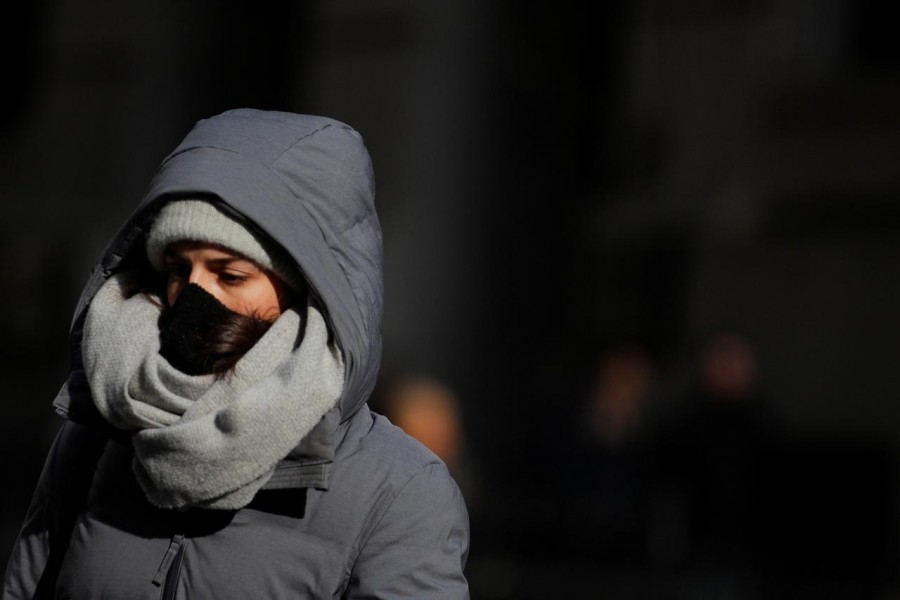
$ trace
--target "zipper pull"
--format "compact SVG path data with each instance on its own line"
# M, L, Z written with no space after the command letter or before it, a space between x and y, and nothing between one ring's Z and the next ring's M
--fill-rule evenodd
M173 561L184 543L185 536L182 534L175 534L170 541L168 548L154 577L152 583L158 587L161 586Z

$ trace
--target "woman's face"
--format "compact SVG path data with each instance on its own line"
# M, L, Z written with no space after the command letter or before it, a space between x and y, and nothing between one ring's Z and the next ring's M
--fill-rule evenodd
M200 242L184 241L171 244L166 250L165 257L167 276L166 293L169 306L174 304L184 286L194 283L216 298L229 309L238 313L274 321L294 301L290 290L280 279L251 261L225 248Z

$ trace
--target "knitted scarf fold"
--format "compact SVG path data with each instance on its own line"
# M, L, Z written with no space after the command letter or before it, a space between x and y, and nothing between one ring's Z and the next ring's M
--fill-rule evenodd
M162 508L178 509L192 507L235 509L245 506L270 478L278 462L292 451L339 399L342 391L344 369L340 351L330 342L326 323L317 309L309 303L302 315L293 309L285 311L260 340L237 362L233 371L220 378L211 375L189 376L175 369L160 354L158 320L161 308L141 293L124 299L121 276L112 276L96 294L85 318L82 350L85 372L95 405L106 420L119 429L130 432L135 452L134 473L150 502Z

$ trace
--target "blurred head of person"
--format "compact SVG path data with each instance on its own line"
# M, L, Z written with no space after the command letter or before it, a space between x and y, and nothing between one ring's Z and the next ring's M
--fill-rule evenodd
M459 402L454 393L444 384L433 379L422 377L404 377L391 386L385 398L384 407L387 415L393 423L426 446L447 464L451 471L459 465L463 442L463 436Z
M595 379L589 398L588 407L588 421L591 433L595 440L608 445L616 445L629 439L640 427L653 384L654 370L651 360L641 348L634 346L618 348L602 356L597 364Z
M700 375L701 387L706 397L713 401L731 403L745 401L756 393L758 374L756 352L747 339L738 333L725 331L714 334L704 345L701 356Z

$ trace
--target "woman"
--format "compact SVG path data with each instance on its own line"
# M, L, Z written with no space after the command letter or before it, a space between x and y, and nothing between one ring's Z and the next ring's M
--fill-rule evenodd
M72 331L73 369L54 406L66 418L52 449L6 573L3 598L467 598L463 569L468 547L468 519L458 488L439 459L365 406L379 369L382 296L380 227L373 206L374 186L370 160L359 135L346 125L326 118L238 109L200 122L161 166L143 202L111 242L87 284L77 308Z

